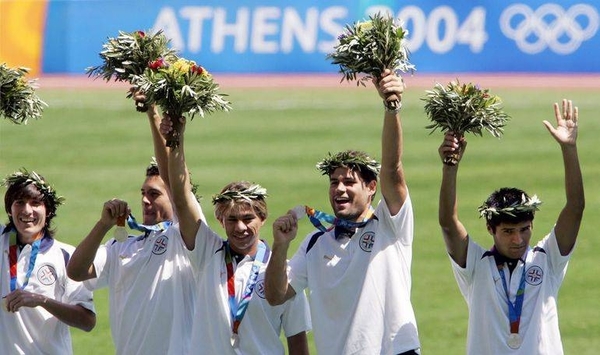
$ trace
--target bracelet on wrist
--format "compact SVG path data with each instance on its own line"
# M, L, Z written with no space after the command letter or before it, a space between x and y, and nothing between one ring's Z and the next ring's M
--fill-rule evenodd
M402 102L400 101L391 101L383 100L383 104L386 112L395 114L399 113L402 106Z

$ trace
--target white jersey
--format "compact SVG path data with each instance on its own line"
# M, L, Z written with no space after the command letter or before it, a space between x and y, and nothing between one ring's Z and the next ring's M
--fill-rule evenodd
M58 319L42 307L23 307L14 313L8 313L2 304L0 311L0 352L4 355L22 354L31 355L44 354L61 355L73 353L69 326ZM91 292L84 287L82 283L73 281L66 276L66 265L75 247L56 240L49 236L44 236L40 243L39 249L31 275L24 290L30 292L36 293L69 305L79 305L93 312L94 308ZM1 224L0 246L2 251L0 271L0 295L3 297L10 293L9 231ZM22 287L25 281L32 249L32 245L25 245L18 254L17 261L17 287Z
M310 330L310 319L307 300L304 293L300 293L282 305L270 306L264 296L264 275L266 264L261 267L248 307L239 327L239 346L235 350L232 344L232 322L228 297L224 241L203 222L200 227L196 237L195 248L192 252L192 263L198 272L199 284L195 321L192 333L192 354L217 354L222 355L257 354L282 355L286 353L280 338L281 329L287 337ZM245 256L238 264L233 260L235 281L235 300L239 302L245 288L252 269L253 257Z
M98 249L94 262L97 278L85 281L86 286L93 289L109 286L110 317L111 331L117 354L126 355L152 355L183 354L188 350L194 305L195 292L194 275L189 261L188 252L183 242L177 227L171 226L165 231L154 231L145 236L136 237L130 236L125 242L116 242L113 238Z
M375 210L374 217L363 228L358 228L352 238L335 239L334 230L330 230L319 236L320 232L310 234L303 242L289 263L289 274L290 284L298 293L308 287L315 342L318 354L396 354L420 348L415 317L410 298L413 231L413 212L409 196L397 216L391 216L385 202L381 201Z
M518 349L513 349L508 346L508 339L510 335L509 314L506 294L498 267L492 253L484 249L469 237L466 268L461 267L452 260L452 266L460 290L467 303L469 310L469 321L467 343L467 354L477 355L482 354L520 354L527 355L548 354L557 355L563 353L558 321L557 306L556 302L559 288L565 276L570 255L561 256L553 229L537 246L527 252L524 264L521 260L511 274L504 264L505 278L511 301L514 305L516 294L524 267L526 280L521 318L518 333L522 343Z

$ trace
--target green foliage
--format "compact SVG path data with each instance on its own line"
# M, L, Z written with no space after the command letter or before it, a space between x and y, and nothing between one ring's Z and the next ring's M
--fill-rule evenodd
M51 200L54 206L59 207L64 201L64 196L58 196L55 189L37 173L34 171L29 172L26 168L22 168L17 171L6 176L2 181L1 185L8 189L14 185L25 185L34 184L39 192L41 193L45 200Z
M180 117L184 114L192 118L197 114L203 117L207 113L212 113L216 111L229 111L230 103L224 99L223 95L218 93L219 87L207 70L194 62L178 57L173 63L161 59L151 63L142 75L135 76L132 81L136 89L146 93L146 104L158 104L163 111L174 117Z
M25 77L30 70L24 67L14 68L10 68L4 62L0 66L0 115L8 119L16 124L27 124L29 118L37 119L41 118L42 113L47 104L39 98L35 92L36 87L35 80L26 80Z
M424 109L429 118L433 123L425 127L434 131L439 128L443 132L451 131L460 137L467 133L471 133L481 136L483 130L487 130L495 137L501 137L503 129L509 116L504 113L501 106L502 102L498 96L490 95L488 89L481 89L472 83L462 84L457 80L451 82L445 87L439 83L435 85L434 90L426 90L425 104Z
M264 200L268 195L267 190L258 184L252 184L246 188L242 188L238 186L226 190L218 194L215 194L212 199L212 204L215 205L219 203L230 201L241 200L247 201L256 200Z
M376 176L378 176L380 171L381 166L379 162L371 158L365 152L349 151L344 151L334 154L330 153L320 162L316 166L319 171L324 175L329 175L336 169L340 167L348 167L359 170L364 169L371 171Z
M153 34L142 31L127 32L119 31L119 36L108 38L107 42L103 44L103 50L98 54L102 60L102 65L87 67L85 72L90 76L101 77L106 81L112 80L130 82L133 75L141 75L147 67L149 63L159 58L163 58L168 60L175 56L175 51L169 48L170 39L169 41L161 30Z
M534 195L530 198L528 198L523 194L520 202L516 202L508 206L501 207L490 206L486 203L478 207L478 211L481 217L485 218L487 220L492 220L493 216L504 214L510 216L515 217L520 214L529 212L533 212L538 211L540 206L542 202L538 199L537 195Z
M408 32L397 21L388 16L377 13L364 22L356 22L350 25L346 25L345 30L338 38L339 43L334 48L334 52L327 55L327 59L331 60L332 64L340 65L340 71L343 75L343 80L351 81L356 80L359 74L367 74L357 81L357 86L372 78L378 78L385 69L403 72L414 71L415 67L408 61L408 52L405 46L405 39Z

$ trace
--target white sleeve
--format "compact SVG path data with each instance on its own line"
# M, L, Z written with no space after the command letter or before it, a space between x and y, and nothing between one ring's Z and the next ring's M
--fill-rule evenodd
M285 303L285 309L282 318L282 324L284 333L286 337L289 337L312 329L310 314L307 297L303 290L296 293L296 295Z
M109 267L107 267L109 248L108 243L113 243L113 240L111 238L105 245L101 245L98 249L95 256L93 263L95 270L96 274L96 278L91 279L83 281L83 283L88 290L95 290L108 286L108 281Z

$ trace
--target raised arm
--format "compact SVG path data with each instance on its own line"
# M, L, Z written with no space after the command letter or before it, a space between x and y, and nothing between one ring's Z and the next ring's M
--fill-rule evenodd
M289 299L293 297L296 293L292 286L288 284L287 269L287 253L291 242L297 234L298 224L297 217L291 210L286 215L279 217L273 224L273 231L274 241L271 256L265 274L265 297L269 303L274 306L282 304Z
M130 211L126 202L118 199L113 199L104 203L100 219L94 226L87 236L82 240L73 253L67 266L67 273L68 277L76 281L82 281L97 277L93 263L97 250L106 234L117 222L119 216L124 217L128 215Z
M403 142L403 134L400 114L400 110L393 110L385 109L382 133L382 153L380 177L381 192L392 215L398 214L407 197L407 187L402 164ZM404 90L404 84L402 78L394 74L391 70L387 69L379 80L374 79L374 83L381 98L385 101L386 97L395 94L401 101L401 96Z
M188 171L186 164L184 150L184 145L185 118L172 118L165 114L162 121L160 132L164 135L168 134L171 130L172 124L171 119L177 119L181 120L180 137L179 145L170 149L168 155L168 163L169 179L171 186L172 200L179 220L180 228L180 232L186 246L190 250L195 249L195 238L201 222L202 216L200 211L197 207L197 201L194 200L194 196L190 193L191 189L191 184Z
M578 132L578 108L572 104L571 100L563 99L561 108L558 103L554 103L554 110L556 121L556 127L553 127L551 123L547 121L543 122L550 133L559 144L561 149L565 173L565 181L566 203L559 215L555 227L555 232L561 254L566 255L570 253L576 241L580 226L585 206L585 200L582 175L578 155L576 143Z
M454 153L458 150L457 165L451 165L443 164L442 177L439 200L439 214L438 216L447 251L454 261L462 267L466 267L468 240L468 235L465 228L458 218L457 205L457 181L458 167L466 146L466 142L463 137L456 137L453 132L449 132L444 135L444 140L438 150L439 154L443 161L446 156Z
M166 140L160 132L161 116L157 106L153 104L148 106L146 113L149 121L150 129L152 136L154 153L157 163L160 177L161 177L168 189L170 186L168 172L168 151L166 145ZM145 105L146 97L142 92L135 92L133 88L130 90L133 92L132 97L136 103L136 107Z

